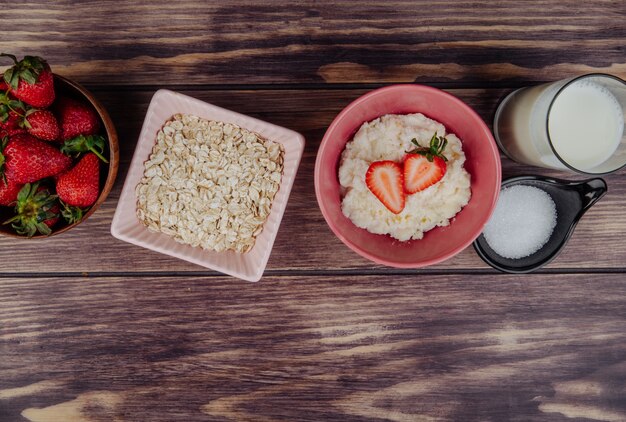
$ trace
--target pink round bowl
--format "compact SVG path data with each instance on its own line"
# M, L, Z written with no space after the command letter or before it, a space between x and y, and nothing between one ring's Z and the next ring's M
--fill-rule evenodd
M479 236L492 213L497 201L501 182L501 171L500 156L492 134L481 118L466 104L454 96L435 88L419 85L395 85L378 89L366 94L349 104L333 121L326 132L317 154L314 177L316 194L323 216L336 236L351 249L366 258L376 263L399 268L417 268L439 263L459 253L468 246ZM461 140L466 157L465 168L470 173L472 195L469 202L446 227L438 227L426 233L421 240L401 242L389 236L373 234L354 225L342 212L338 169L340 157L345 146L362 124L386 114L407 114L419 112L445 125L447 133L455 133Z

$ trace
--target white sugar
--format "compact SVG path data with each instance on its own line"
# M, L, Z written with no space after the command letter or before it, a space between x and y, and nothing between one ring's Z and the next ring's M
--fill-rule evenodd
M541 189L532 186L516 185L502 190L495 210L483 232L485 239L491 248L500 256L511 259L517 259L526 257L536 252L547 243L556 225L557 218L556 207L554 202L548 193Z

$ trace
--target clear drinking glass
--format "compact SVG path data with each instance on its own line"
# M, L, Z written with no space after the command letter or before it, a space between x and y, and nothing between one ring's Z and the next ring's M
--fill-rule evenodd
M494 136L502 151L510 158L518 162L545 168L566 169L588 174L603 174L615 171L626 165L626 132L625 128L626 106L626 81L614 76L603 74L589 74L541 85L517 90L508 95L499 105L494 118Z

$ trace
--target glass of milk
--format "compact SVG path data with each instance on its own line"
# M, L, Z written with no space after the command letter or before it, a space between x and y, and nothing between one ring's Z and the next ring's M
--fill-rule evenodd
M499 105L494 118L494 132L495 138L503 152L512 159L521 163L548 168L570 170L590 174L602 174L612 172L626 165L626 133L624 124L626 113L626 82L617 77L604 74L590 74L536 86L519 89L508 95Z

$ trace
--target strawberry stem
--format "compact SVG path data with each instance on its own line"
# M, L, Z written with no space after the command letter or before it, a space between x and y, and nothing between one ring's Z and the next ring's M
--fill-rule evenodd
M14 64L18 64L18 61L16 56L12 54L6 53L0 53L0 57L7 57L11 58L14 62Z
M446 157L442 154L448 142L444 136L438 136L436 131L431 138L430 142L429 147L422 147L414 137L411 142L418 147L413 150L406 152L412 154L419 154L425 156L429 162L432 162L435 157L439 157L445 161L448 161Z
M108 160L99 152L93 147L90 147L89 150L90 151L92 152L100 159L105 163L108 163Z
M7 103L6 106L12 111L20 117L23 118L27 117L25 115L20 113L17 109L13 108L10 103Z
M8 92L6 93L0 93L0 109L2 112L3 117L0 120L1 121L8 117L8 113L7 109L18 115L19 117L24 118L28 115L28 113L24 114L20 113L18 109L23 110L27 109L25 105L21 100L15 100L10 98Z

